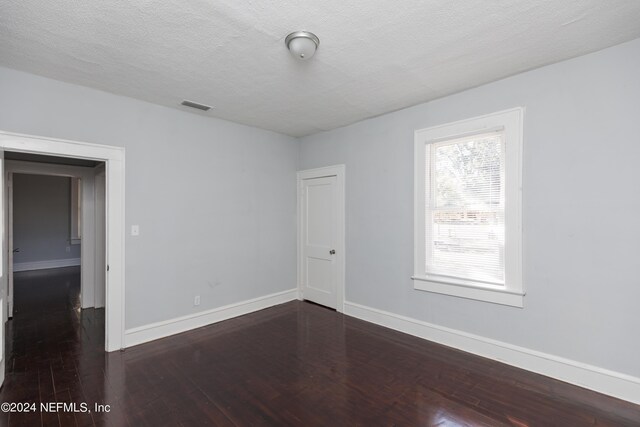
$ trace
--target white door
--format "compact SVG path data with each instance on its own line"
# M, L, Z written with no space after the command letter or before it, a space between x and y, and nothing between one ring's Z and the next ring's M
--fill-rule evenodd
M302 184L301 240L302 244L302 294L304 299L335 309L338 301L337 292L338 274L336 258L336 249L338 242L338 204L337 177L333 176L303 179Z
M9 259L9 248L7 240L7 229L8 223L5 217L7 210L6 185L5 179L4 156L4 151L0 149L0 204L1 210L0 219L2 234L1 243L2 241L2 261L0 264L0 386L3 384L5 375L5 324L7 317L6 303L7 299L6 295L7 285L7 271Z

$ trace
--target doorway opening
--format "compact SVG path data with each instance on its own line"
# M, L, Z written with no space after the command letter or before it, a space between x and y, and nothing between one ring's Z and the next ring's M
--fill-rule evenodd
M0 131L0 152L2 171L0 175L2 182L1 188L2 198L2 223L3 259L0 268L0 308L2 312L2 322L6 322L8 311L7 297L9 260L10 252L8 238L8 202L6 181L7 177L4 165L5 152L22 153L17 155L34 155L64 158L66 162L85 161L104 162L105 235L105 295L104 299L105 313L104 327L105 335L103 347L106 351L114 351L124 348L124 148L10 133ZM85 245L80 246L83 268L86 263L95 263L95 258L84 253L95 245ZM3 348L0 354L0 363L5 364L3 341ZM87 299L90 292L82 292L82 300ZM47 167L69 167L73 165L50 165ZM83 282L90 283L95 278L83 278ZM15 159L8 162L16 162L25 161ZM0 376L5 370L0 366ZM83 242L88 236L82 236ZM95 295L92 296L95 306Z
M9 260L7 267L8 288L6 293L8 318L13 318L17 296L22 293L16 286L16 277L31 284L34 279L45 280L50 275L54 278L62 272L75 285L67 290L77 295L60 296L66 302L77 300L77 309L103 308L105 304L106 268L104 166L103 162L19 153L6 151L4 155L7 187L7 229ZM34 296L27 292L24 297L32 300ZM31 287L25 284L23 291ZM46 291L54 290L47 286Z
M6 205L7 233L9 260L6 271L8 282L6 296L9 321L6 328L6 380L12 384L22 376L40 375L49 372L57 383L66 375L59 362L78 370L84 362L74 359L73 354L96 354L98 362L105 343L104 302L106 275L105 262L98 262L106 259L105 234L105 201L104 182L97 179L104 174L104 162L71 159L4 151L4 164L7 201ZM28 360L29 367L15 368L24 360Z

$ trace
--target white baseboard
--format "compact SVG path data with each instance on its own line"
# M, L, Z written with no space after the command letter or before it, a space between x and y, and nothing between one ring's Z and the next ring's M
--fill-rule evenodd
M345 302L345 314L392 329L511 365L602 393L640 405L640 378L529 349L457 330L444 327L388 312L350 302Z
M217 308L160 322L150 324L126 330L125 333L125 347L129 347L169 336L194 329L270 307L276 305L295 300L298 298L298 289L294 289L240 302Z
M16 263L13 264L13 272L17 272L37 270L46 269L66 267L75 266L81 266L81 258L75 258L73 259L63 259L43 261Z

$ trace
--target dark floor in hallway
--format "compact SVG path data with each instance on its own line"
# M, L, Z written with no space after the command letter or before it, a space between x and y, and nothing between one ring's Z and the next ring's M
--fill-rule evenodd
M264 425L327 426L419 426L577 426L581 425L640 426L640 407L632 404L354 319L310 303L292 302L151 343L108 354L104 352L104 310L78 310L79 272L72 269L16 275L16 303L14 319L7 323L6 381L0 392L1 402L68 402L111 405L108 413L41 412L1 414L0 425L88 426L93 425L126 426Z

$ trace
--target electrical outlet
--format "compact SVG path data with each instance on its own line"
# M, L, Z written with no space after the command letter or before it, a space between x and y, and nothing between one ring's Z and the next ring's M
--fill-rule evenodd
M131 228L131 235L134 236L139 236L140 232L139 227L139 225L132 225Z
M199 306L200 304L200 296L198 295L196 295L194 299L194 306Z
M70 253L71 249L71 248L70 246L66 246L66 252L69 253Z

